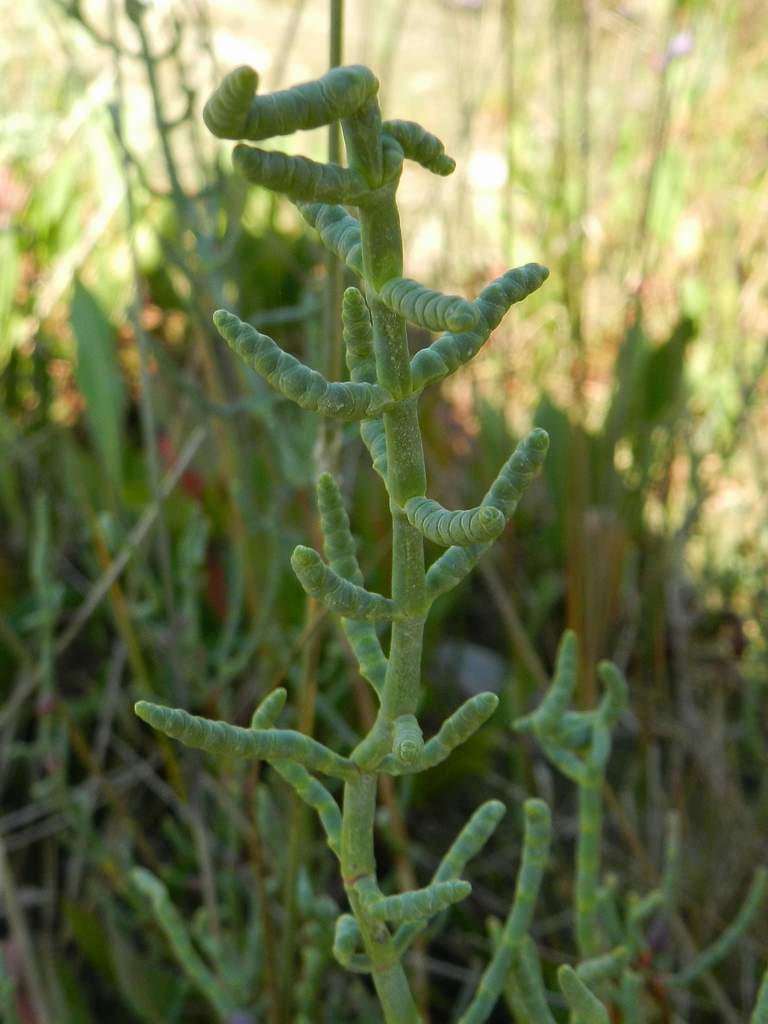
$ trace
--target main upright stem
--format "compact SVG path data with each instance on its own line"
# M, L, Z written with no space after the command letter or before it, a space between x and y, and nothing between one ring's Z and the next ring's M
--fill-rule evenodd
M354 890L354 882L367 874L376 879L373 838L376 791L375 765L391 750L393 723L398 716L416 713L420 686L422 639L427 606L423 537L407 520L402 507L409 498L426 493L426 476L416 397L412 393L410 361L405 321L382 304L376 290L388 280L402 275L403 261L399 216L395 199L396 181L380 188L360 209L359 215L368 306L371 312L378 383L398 400L383 416L387 455L387 484L393 523L391 596L405 617L392 623L388 666L378 717L371 731L351 756L364 772L360 781L346 783L343 810L342 847L342 872L352 908L360 926L363 940L373 968L373 980L387 1024L417 1024L421 1020L388 928L383 923L369 921L364 905ZM368 169L381 167L378 108L368 111L366 128L346 134L351 166Z
M227 344L277 390L300 406L331 417L363 420L360 433L387 488L393 525L391 597L366 590L343 500L333 476L324 473L317 486L326 561L313 549L298 545L290 561L305 591L339 613L363 674L379 697L379 711L371 730L347 758L299 732L275 727L286 691L266 697L248 730L140 701L136 713L168 734L212 752L259 756L272 761L301 797L318 812L331 850L339 857L352 915L339 916L333 954L345 967L371 975L387 1024L419 1024L420 1017L400 961L430 918L469 894L471 886L458 875L498 824L500 804L490 800L470 819L427 886L385 896L379 887L373 848L378 775L424 771L445 759L491 716L499 701L492 692L479 693L463 703L424 745L418 718L424 622L432 600L461 581L502 530L544 458L548 441L543 430L532 431L505 463L479 507L450 511L428 497L417 399L425 386L443 379L475 356L509 307L540 286L548 272L536 263L512 269L493 281L472 301L435 291L405 277L396 190L406 157L438 175L450 174L455 165L438 139L413 121L382 121L377 100L378 81L368 68L352 65L273 95L259 98L257 71L245 66L230 72L205 106L204 119L216 137L253 142L340 121L350 165L325 164L239 143L233 161L250 181L290 196L327 245L364 279L367 302L355 287L345 292L343 321L351 381L330 381L225 309L213 317ZM410 359L405 320L442 334L428 349ZM325 773L344 782L343 808L311 773ZM502 987L477 993L477 1020L485 1019ZM425 573L424 537L448 549ZM374 628L380 620L391 623L388 658ZM512 946L521 935L521 910L513 910ZM530 908L535 894L527 883L519 896ZM343 207L357 206L360 216L352 218Z

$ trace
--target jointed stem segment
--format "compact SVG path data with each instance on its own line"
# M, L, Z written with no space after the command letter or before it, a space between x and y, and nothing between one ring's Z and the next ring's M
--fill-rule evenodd
M337 754L310 737L292 730L276 729L247 729L191 715L184 711L161 706L145 701L138 701L135 707L136 714L159 731L190 746L215 754L238 756L249 756L269 761L292 760L307 768L344 780L354 779L359 773L355 765L350 759Z
M549 809L541 800L527 800L524 806L525 826L522 863L518 874L513 906L499 937L493 958L483 975L475 995L467 1010L460 1019L460 1024L482 1024L490 1015L503 989L512 964L518 956L529 929L548 856L551 837L551 821Z

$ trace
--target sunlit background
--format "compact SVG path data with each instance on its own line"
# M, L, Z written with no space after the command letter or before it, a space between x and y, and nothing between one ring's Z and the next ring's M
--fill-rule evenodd
M328 434L234 362L211 326L211 311L224 304L315 366L337 363L340 340L326 310L326 263L317 239L288 202L233 176L229 148L207 135L199 111L222 73L243 62L255 66L264 92L318 76L328 67L329 2L31 2L3 5L0 41L0 822L0 1017L25 1024L219 1020L175 961L173 948L128 879L139 863L160 875L216 971L255 1021L375 1021L369 989L330 961L324 895L343 903L342 890L315 826L267 769L209 759L161 741L133 717L132 702L144 696L243 724L269 687L288 685L294 725L348 751L374 712L334 623L305 598L289 569L291 547L318 535L312 481L329 459L341 479L371 586L387 589L388 503L351 427ZM513 808L493 848L479 861L473 897L412 960L422 1007L438 1023L459 1003L483 967L486 915L507 913L520 846L520 798L535 792L553 803L557 839L536 936L551 968L569 959L574 795L508 727L545 686L562 629L573 626L581 640L580 706L595 701L597 661L612 657L630 679L631 709L620 724L612 767L605 859L624 885L645 892L659 877L666 810L682 814L685 858L676 925L650 936L649 984L711 941L737 912L755 867L768 859L767 593L768 541L768 7L758 0L545 0L526 4L510 0L351 0L344 6L343 63L368 63L380 79L383 115L416 120L441 137L458 168L447 180L408 165L399 192L408 276L471 297L507 267L536 259L552 271L546 286L511 312L474 364L422 402L431 492L450 508L475 505L520 436L535 423L551 434L546 472L527 495L511 528L474 579L438 604L428 626L423 717L427 730L471 691L497 689L503 705L487 730L443 768L382 797L379 862L402 887L425 879L471 807L493 795ZM657 1021L744 1022L768 951L765 914L731 954L671 1010L658 1002ZM326 132L320 129L267 144L325 160ZM430 340L414 329L414 350Z

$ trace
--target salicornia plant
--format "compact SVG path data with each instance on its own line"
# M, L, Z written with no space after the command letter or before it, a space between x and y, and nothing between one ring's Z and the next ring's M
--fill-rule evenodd
M675 990L690 986L726 956L743 935L760 910L768 892L768 871L759 867L739 913L724 933L680 972L664 971L654 960L644 927L650 919L667 924L674 913L681 870L680 830L677 815L669 815L663 871L659 885L643 896L631 892L621 900L616 878L601 871L603 800L606 768L612 747L612 734L627 700L626 682L614 664L601 662L597 671L606 693L594 711L574 711L569 707L577 686L578 647L575 634L569 630L561 640L552 685L537 710L514 723L517 730L535 734L549 763L578 787L578 822L575 857L574 916L578 966L561 968L557 978L575 1022L606 1024L615 1019L632 1024L645 1024L658 1018L669 1020ZM549 1012L535 945L527 937L517 956L509 958L504 994L520 1024L554 1024L554 1016ZM761 1023L759 1005L751 1021Z
M471 301L434 291L403 276L403 258L396 192L406 157L443 176L455 167L437 138L412 121L381 121L375 76L364 66L336 68L318 80L266 96L257 96L257 74L246 66L229 73L205 107L204 120L216 137L254 142L340 121L347 149L347 168L241 144L234 151L235 164L249 181L288 196L330 249L363 279L363 291L351 286L344 294L342 320L350 382L330 382L232 314L220 309L213 318L226 343L274 388L303 408L340 420L355 421L388 495L393 528L391 596L365 588L338 483L327 473L316 482L325 556L299 545L292 554L292 568L306 592L338 614L361 671L379 699L374 726L349 754L342 754L297 731L277 726L287 693L274 689L256 710L247 729L141 701L136 714L167 735L215 754L248 756L266 760L318 814L330 849L339 861L350 910L337 919L332 952L345 968L370 975L387 1023L408 1024L421 1020L402 965L403 956L430 919L471 892L460 876L494 831L505 809L494 799L478 808L441 861L429 885L414 891L385 895L378 882L374 846L377 776L420 773L441 763L491 717L499 700L489 691L469 698L426 743L417 718L420 699L422 641L426 617L435 599L462 581L501 533L545 457L549 440L542 429L533 430L516 448L476 508L451 512L428 495L418 411L420 393L471 361L510 308L544 283L548 270L534 263L506 272ZM573 1022L609 1021L601 996L615 994L627 1021L646 1019L637 1011L642 977L634 969L642 918L665 899L671 882L615 923L610 912L611 894L599 876L601 793L613 727L625 702L625 682L613 665L602 666L606 695L595 712L573 712L566 709L575 677L574 639L565 638L553 687L540 709L520 724L533 728L553 764L579 785L580 806L575 915L580 968L563 967L558 978ZM459 1022L468 1024L485 1022L505 989L519 1020L537 1024L552 1020L529 928L550 845L550 813L543 801L532 799L524 804L524 840L513 905L506 922L495 929L495 952ZM184 939L162 888L143 872L135 880L156 902L160 921L193 980L222 1018L233 1006ZM406 335L407 321L441 336L411 357ZM316 775L343 782L342 806ZM424 539L446 549L427 569ZM388 651L384 652L377 625L390 627Z
M434 599L461 581L500 533L546 454L547 434L536 429L518 446L477 508L451 512L426 496L426 477L418 414L419 395L427 385L441 380L474 357L510 307L544 283L548 271L535 263L510 271L483 290L474 302L436 292L405 278L396 193L405 157L442 176L455 168L438 139L413 122L380 120L376 78L365 66L335 68L317 81L265 96L256 96L257 73L243 66L228 75L206 105L205 122L217 137L255 141L341 121L349 167L319 163L245 145L235 147L234 162L248 180L289 196L325 243L364 279L365 292L349 287L343 301L344 337L351 382L330 382L235 316L221 309L213 318L226 343L277 390L304 408L343 420L360 420L361 434L387 490L393 522L391 597L366 590L337 482L327 473L318 480L317 495L327 560L310 547L296 547L291 566L306 592L339 613L362 673L376 692L380 704L372 730L347 757L306 736L274 725L286 694L275 690L258 709L248 730L144 702L137 704L138 715L167 734L212 752L248 755L268 760L318 813L332 851L338 858L352 914L339 918L335 946L337 957L349 968L371 973L386 1020L400 1024L420 1019L400 961L409 944L431 917L469 893L470 886L457 878L470 856L479 850L499 820L502 806L492 801L481 808L462 832L430 885L418 891L384 896L377 882L373 837L378 773L411 774L439 764L493 714L498 698L490 692L474 696L452 715L426 744L416 717L420 696L422 638L426 616ZM544 805L533 800L526 810L533 849L517 909L515 931L524 935L546 852L549 815ZM406 321L443 334L411 359L406 335ZM314 773L344 781L343 808ZM426 571L424 537L448 549ZM375 624L390 625L389 651L385 654ZM357 219L343 207L357 207Z

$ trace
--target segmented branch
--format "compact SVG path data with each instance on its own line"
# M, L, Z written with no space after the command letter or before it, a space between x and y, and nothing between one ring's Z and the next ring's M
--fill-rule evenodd
M576 973L583 982L588 985L593 985L618 976L629 960L630 952L626 945L621 945L605 954L582 961L576 968Z
M253 712L250 725L251 729L265 729L272 728L278 720L287 700L287 690L281 686L270 691Z
M498 697L490 692L482 692L469 699L456 710L443 724L437 734L426 743L420 762L420 770L426 770L445 760L457 747L463 743L491 717L498 705Z
M415 764L407 766L391 755L384 757L377 770L395 775L426 770L435 766L447 758L457 747L463 743L489 719L498 706L498 697L490 692L482 692L465 701L443 724L437 734L426 743L420 758Z
M373 468L386 484L388 470L385 428L381 418L372 418L361 421L360 430L361 437L371 456Z
M328 473L321 475L317 483L317 498L321 527L324 538L324 551L331 570L357 586L363 586L363 576L357 560L354 541L342 496L334 478ZM387 667L387 661L372 623L342 617L342 627L358 662L361 673L380 695L383 688Z
M474 996L467 1010L460 1019L459 1024L481 1024L486 1021L503 989L511 965L517 955L529 929L548 857L551 838L551 816L547 806L542 800L530 799L524 803L525 826L522 859L516 882L513 904L499 938L498 944L491 961L481 978Z
M417 764L423 752L424 746L422 731L416 718L413 714L404 714L395 719L393 730L393 741L392 748L394 756L405 766L411 766Z
M357 973L369 973L373 970L370 958L365 954L359 951L362 945L362 938L358 924L354 917L349 914L342 914L337 919L335 927L333 947L332 951L335 959L349 971Z
M343 332L347 365L353 382L376 384L377 379L375 358L373 348L373 329L367 304L363 295L357 288L352 287L345 290L342 309ZM376 417L363 421L360 426L361 437L370 454L374 470L387 482L387 461L385 429L382 418Z
M337 803L329 791L300 764L284 760L272 761L273 767L294 790L301 799L316 811L326 835L329 847L336 856L340 857L341 812ZM269 729L275 725L287 699L287 691L281 687L273 690L262 700L252 715L251 729Z
M490 800L480 806L465 825L441 861L431 880L432 884L457 879L462 873L470 860L477 856L495 830L505 811L504 805L500 801ZM400 925L395 935L395 945L401 956L427 924L423 920Z
M455 161L445 153L444 144L434 135L415 122L395 119L382 122L382 132L397 140L405 156L436 174L443 176L450 175L455 169Z
M295 548L291 558L291 565L305 592L345 618L373 621L391 621L398 616L397 607L391 599L365 589L341 577L323 562L319 554L313 549L300 545Z
M225 139L245 139L256 141L322 126L353 115L366 105L378 92L379 82L370 70L360 64L334 68L318 79L260 97L255 95L258 79L255 71L247 67L237 68L226 76L206 104L203 114L206 125L215 136Z
M192 983L203 995L214 1008L222 1020L230 1018L238 1008L214 974L205 964L194 946L183 919L173 905L165 885L154 874L141 867L134 867L130 873L131 882L151 906L155 919L162 930L177 960Z
M517 956L513 959L507 979L505 989L507 998L520 1020L520 1024L555 1024L555 1020L549 1009L546 990L544 985L540 959L535 944L529 935L522 942ZM492 924L492 936L494 943L494 948L498 948L502 933L500 921Z
M359 774L357 767L347 758L337 754L310 737L292 730L272 729L246 729L223 722L210 720L192 715L183 710L161 706L145 701L139 701L135 706L135 713L155 729L192 747L204 750L212 754L253 757L271 762L287 759L303 764L306 768L346 780L356 779Z
M498 825L505 812L505 806L498 800L488 800L480 806L464 826L443 858L434 875L432 880L436 882L455 878L463 871L469 861L478 855Z
M252 67L244 65L238 67L227 73L206 103L203 110L203 118L206 125L213 135L219 138L236 140L246 137L246 128L250 107L258 86L258 74Z
M415 390L419 390L448 376L475 356L512 304L519 302L541 286L548 276L548 269L538 264L532 263L509 271L483 290L472 305L479 315L475 328L458 332L450 331L414 355L411 361L412 382Z
M596 718L606 730L611 731L615 726L628 701L628 689L626 680L622 672L611 661L602 661L598 666L597 672L600 680L604 685L605 693L596 712Z
M514 513L524 492L541 469L549 447L549 438L547 432L541 428L534 428L521 442L510 457L504 464L483 499L482 504L494 507L501 511L508 521Z
M576 688L578 665L578 643L574 630L566 630L562 637L558 648L553 679L542 701L534 712L517 720L513 728L519 730L533 729L537 736L560 738L560 727Z
M217 310L213 318L217 329L232 350L249 366L257 372L276 390L302 407L328 416L346 420L354 420L377 415L391 402L390 396L376 384L360 383L330 383L318 372L309 368L291 355L282 351L273 340L225 310Z
M517 445L514 452L502 467L496 479L485 495L481 505L494 508L501 512L506 522L512 517L524 492L541 468L548 449L549 439L547 433L540 428L536 428ZM465 546L452 546L431 565L426 575L428 594L432 600L456 586L466 577L489 547L489 542Z
M317 231L324 246L357 273L362 275L363 271L362 243L359 224L355 217L345 211L342 206L323 203L298 201L296 205L305 220Z
M429 331L451 331L458 332L471 330L476 326L479 316L473 304L462 297L438 292L408 278L397 277L389 280L380 288L378 294L381 301L391 310L410 322Z
M410 524L421 532L424 537L434 543L446 547L453 545L465 547L475 544L489 544L498 537L503 530L506 523L504 515L497 508L482 505L468 510L449 511L437 502L426 497L412 497L403 508Z
M353 583L362 586L364 581L362 572L357 560L355 543L351 533L349 519L344 506L342 495L334 478L328 473L322 473L317 481L316 491L321 528L324 540L324 551L330 568L339 575Z
M430 918L465 898L471 893L471 886L468 882L460 880L432 883L425 888L401 894L384 897L366 904L366 910L374 920L383 921L398 924Z
M497 327L511 306L518 303L542 286L550 274L548 268L536 263L529 263L523 266L509 270L485 287L473 303L487 325L489 332Z
M607 662L602 662L597 670L606 690L596 710L578 720L581 726L587 726L586 748L578 753L567 744L572 734L562 726L576 683L578 648L575 634L569 632L564 635L559 648L554 679L550 690L537 710L514 723L515 728L534 731L547 757L557 769L578 784L579 822L576 856L576 882L575 891L577 940L581 956L596 956L601 946L600 919L604 912L599 885L602 822L602 785L611 748L611 731L627 702L627 685L619 669Z
M273 762L273 767L294 790L301 799L316 812L323 828L329 848L339 859L341 855L341 834L342 820L339 805L330 792L301 765L287 760L277 760Z
M367 183L359 172L331 163L320 163L302 156L293 156L270 150L264 150L248 145L238 144L233 151L233 164L240 174L249 182L286 195L294 201L317 202L329 204L347 203L352 204L358 202L369 190Z
M342 303L343 336L347 364L352 381L374 384L376 380L376 365L373 347L373 328L370 312L364 296L357 287L348 287L344 293Z

